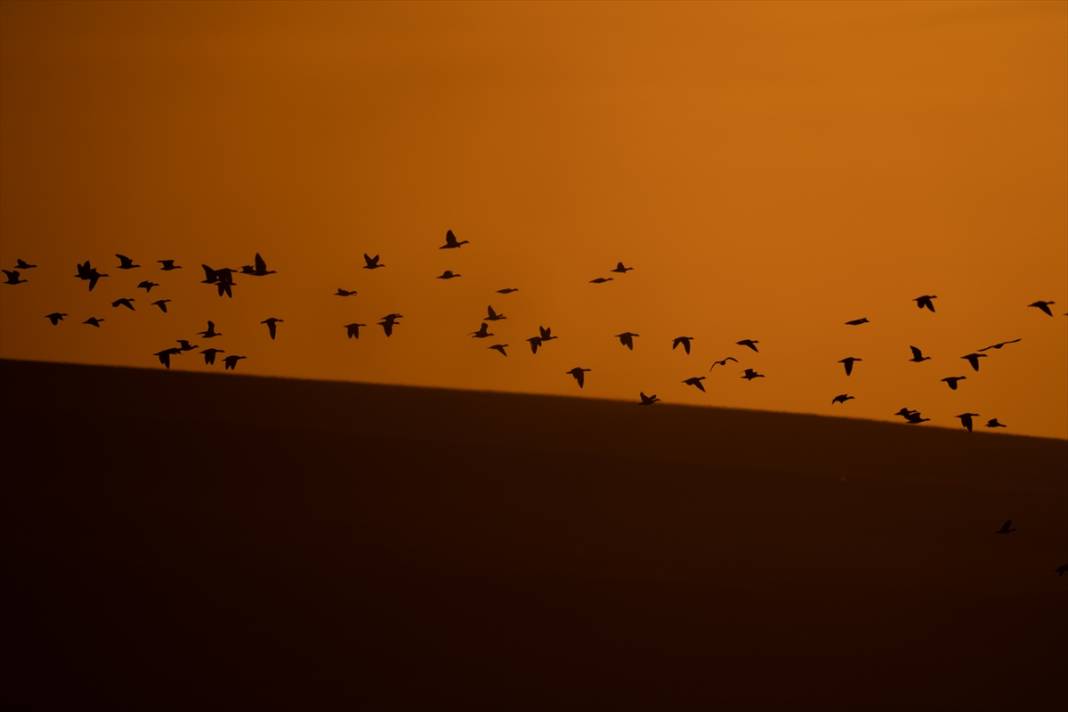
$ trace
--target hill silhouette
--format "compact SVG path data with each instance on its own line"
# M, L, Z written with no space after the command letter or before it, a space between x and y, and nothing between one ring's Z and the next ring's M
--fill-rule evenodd
M0 500L8 619L6 702L39 709L232 707L383 709L429 708L532 709L960 709L1031 708L1062 693L1068 581L1054 570L1068 561L1068 441L821 417L548 397L0 360L5 392L5 495ZM1005 519L1013 519L1015 534L994 535Z

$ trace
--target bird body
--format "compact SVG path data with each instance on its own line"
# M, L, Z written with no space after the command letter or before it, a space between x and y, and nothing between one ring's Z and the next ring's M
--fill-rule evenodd
M918 347L910 346L910 349L912 353L912 357L910 360L917 363L927 360L930 360L931 357L923 355L922 351Z
M975 372L979 371L979 359L988 357L986 353L977 353L973 352L965 355L959 358L968 361Z
M125 255L116 253L116 257L119 259L120 263L117 268L119 269L126 270L133 269L141 267L141 265L134 263L132 259Z
M214 365L216 361L216 355L220 353L224 353L224 350L216 348L208 348L201 351L206 365Z
M349 290L339 287L335 293L336 296L342 297L346 297L355 296L358 292L355 290Z
M120 298L114 301L113 301L111 305L113 308L124 307L132 311L136 310L135 309L132 303L136 300L133 298Z
M551 335L551 328L539 326L539 333L541 341L544 342L557 339L558 337Z
M175 341L179 344L179 350L183 352L195 350L199 346L191 343L185 339L179 339Z
M1056 303L1051 300L1039 300L1028 305L1030 307L1036 308L1043 312L1048 316L1052 317L1053 315L1050 306Z
M494 310L492 306L487 306L487 316L483 318L486 321L495 321L502 320L508 318L503 313L499 313Z
M372 270L382 268L386 265L380 262L380 255L370 256L364 252L363 257L365 262L364 269Z
M978 413L965 412L957 415L955 417L959 418L963 426L969 433L973 431L973 417L977 417L981 415Z
M5 270L3 272L6 279L5 284L11 285L26 284L29 280L22 279L19 270Z
M905 420L909 424L919 424L924 422L928 422L930 419L922 416L919 411L911 411L904 415Z
M988 428L1005 428L1008 427L999 422L997 418L992 418L987 421L986 426Z
M181 266L175 264L175 260L171 259L166 259L162 260L156 260L161 266L161 271L171 271L182 268Z
M590 372L591 369L580 367L575 367L564 373L567 375L571 375L576 381L581 389L584 387L585 373Z
M90 325L99 328L104 319L92 316L81 323L86 325Z
M229 355L224 358L224 370L234 370L236 366L239 361L247 358L246 356L240 355Z
M490 346L489 345L488 349L497 351L499 353L503 356L507 357L508 355L505 349L510 345L506 344L494 344Z
M866 317L859 318L844 322L847 325L853 326L857 326L870 322Z
M446 242L438 249L458 249L463 245L469 243L469 240L458 240L452 230L449 228L446 232L445 238Z
M619 340L622 345L630 350L633 350L634 346L633 338L641 336L639 333L629 332L624 332L615 335Z
M378 325L382 326L385 336L389 337L393 334L393 329L402 315L395 313L391 313L383 317L378 323Z
M152 305L156 306L164 313L168 313L167 304L173 300L167 299L160 299L153 302L152 301Z
M152 288L159 286L159 284L149 280L143 280L137 284L137 288L145 289L146 293L150 293Z
M762 378L766 376L758 372L751 368L746 368L743 373L741 377L746 380L750 381L756 378Z
M450 270L444 270L442 274L436 277L437 279L446 280L462 277L462 275L458 273L455 273Z
M591 284L601 284L606 283L614 279L610 277L598 277L591 280L590 281Z
M855 363L864 360L861 358L849 356L842 359L838 361L838 362L843 364L845 372L847 376L851 375Z
M610 271L616 273L625 274L625 273L633 270L635 268L631 267L625 266L623 262L619 261L615 267Z
M705 389L703 385L702 381L707 378L704 376L694 376L683 380L682 383L696 388L701 391L705 393Z
M259 323L266 325L268 329L269 335L272 340L276 340L277 330L277 323L284 323L284 320L276 317L270 317L262 321Z
M936 312L932 301L937 298L937 295L927 295L925 294L913 299L920 310L925 308L932 312Z
M534 336L526 339L530 346L532 354L536 354L539 348L542 344L542 340L540 336Z
M851 395L847 394L839 394L834 397L831 402L832 404L839 403L843 404L850 400L855 399L855 397Z
M737 341L736 345L744 346L751 349L755 352L759 352L759 351L756 345L760 342L758 340L746 339L742 339L744 340Z
M38 265L34 264L30 264L21 258L16 258L15 269L18 270L27 270L37 268Z
M1023 338L1015 338L1015 339L1004 341L998 342L979 349L976 351L982 352L993 349L998 350L1002 349L1004 346L1020 342Z
M682 345L684 350L688 356L691 352L691 343L694 337L690 336L678 336L673 339L672 344L672 350L674 350L680 345Z
M49 320L53 326L57 326L68 314L59 312L53 312L46 315L45 314L45 318Z
M359 328L366 326L366 324L354 322L345 325L346 332L347 338L352 339L359 339Z
M158 360L165 368L170 369L170 360L172 356L179 355L183 352L175 347L171 347L155 353L153 355L157 356Z
M213 321L209 320L208 319L206 331L198 332L199 336L206 338L212 338L223 335L220 332L215 331L215 325Z
M951 390L958 390L958 381L966 380L967 376L955 376L953 377L946 377L941 379L941 381L947 383L947 384Z
M644 392L640 392L640 405L645 406L649 406L654 404L660 400L656 394L648 395L647 396Z
M722 359L713 362L709 369L710 371L717 365L721 366L725 366L729 362L737 362L737 359L731 356L729 356Z
M494 333L488 331L488 325L486 322L482 322L478 330L471 333L472 338L486 338L495 335Z
M505 295L520 291L516 288L512 288L508 287L509 288L504 288L496 290L499 294Z
M261 254L257 252L254 258L254 265L243 265L240 271L244 274L260 277L278 273L274 270L269 270L266 263Z

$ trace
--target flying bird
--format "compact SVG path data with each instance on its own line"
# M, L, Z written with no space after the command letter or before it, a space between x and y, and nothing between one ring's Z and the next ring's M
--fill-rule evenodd
M168 313L167 304L171 302L171 299L160 299L153 302L152 301L152 305L156 306L164 313Z
M224 349L212 348L208 348L201 351L206 365L214 365L216 361L216 355L220 353L225 353Z
M575 367L564 373L567 375L571 375L577 382L580 388L584 388L585 373L590 372L591 369L579 367Z
M469 240L464 240L458 241L455 235L451 229L448 229L445 236L446 243L438 249L454 249L459 248L463 245L469 243Z
M110 276L108 274L99 272L96 268L92 267L88 259L83 263L78 263L75 277L89 283L89 291L93 291L99 279Z
M354 322L345 325L346 332L347 338L352 339L359 339L359 328L366 326L366 324Z
M541 341L544 342L557 339L559 337L551 335L551 328L539 326L539 332Z
M199 346L191 343L185 339L177 339L176 341L179 345L179 350L183 352L195 350Z
M973 352L960 357L962 359L968 361L974 371L979 371L979 363L978 359L987 357L987 354L983 353L975 353Z
M614 335L619 340L621 344L630 350L633 350L634 346L633 338L641 336L640 334L627 331Z
M908 418L912 414L919 414L919 411L914 410L906 407L903 407L893 414L900 416L904 418Z
M277 329L277 323L284 323L284 320L276 317L270 317L259 322L266 325L268 329L269 335L272 340L276 339Z
M997 418L992 418L987 421L986 426L988 428L1005 428L1008 427L999 422Z
M1009 519L1010 520L1005 520L1001 526L995 533L1005 535L1013 533L1017 531L1013 524L1013 520Z
M92 316L81 323L86 325L90 325L99 328L104 319Z
M855 363L864 360L861 358L855 357L849 356L851 357L846 357L838 361L838 362L843 364L845 372L847 376L851 375Z
M59 312L53 312L48 314L43 317L50 321L53 326L57 326L68 314Z
M244 274L260 277L278 273L274 270L269 270L266 263L261 254L257 252L254 257L254 265L243 265L240 271Z
M478 330L469 334L474 338L486 338L495 335L494 333L488 331L488 325L486 322L482 322Z
M909 424L919 424L924 422L928 422L930 419L922 416L919 411L911 411L904 415L905 420Z
M444 270L441 275L437 276L436 279L447 280L462 277L462 274L452 272L451 270Z
M912 300L916 302L918 309L923 309L925 308L932 312L936 312L932 301L937 298L937 295L922 295Z
M756 378L762 378L766 376L758 372L751 368L746 368L743 373L741 377L746 380L750 381Z
M701 391L705 393L705 388L701 382L707 378L704 376L694 376L683 380L682 383L696 388Z
M505 349L510 345L506 344L494 344L490 346L489 345L488 349L495 350L503 356L507 357L508 355Z
M629 271L631 271L635 268L626 266L620 261L610 272L624 274Z
M1028 305L1029 307L1033 307L1038 309L1045 313L1048 316L1052 317L1053 315L1050 306L1056 303L1051 300L1039 300Z
M171 271L182 268L181 266L175 264L175 260L171 259L165 259L156 261L161 265L160 269L163 271Z
M150 293L152 288L159 286L159 284L149 280L143 280L137 284L137 288L145 289L146 293Z
M380 255L370 256L364 252L363 256L365 263L364 269L372 270L381 268L385 266L384 264L380 263Z
M245 359L248 357L241 355L229 355L224 358L224 370L234 370L239 360Z
M831 404L839 403L843 404L850 400L855 399L855 396L847 394L839 394L832 399Z
M339 287L335 293L336 296L343 297L348 297L357 295L357 290L349 290Z
M865 316L860 318L851 320L845 322L845 325L856 326L863 325L861 324L869 323L869 321Z
M675 350L680 344L683 346L684 350L688 356L691 352L691 343L694 337L690 336L678 336L673 339L672 344L672 350Z
M393 329L402 315L394 313L385 315L378 323L382 327L386 337L390 337L393 333Z
M603 277L598 277L591 280L590 281L591 284L601 284L614 280L610 277L607 278Z
M520 291L516 288L512 288L508 287L509 288L504 288L496 290L499 294L505 295Z
M6 278L5 284L11 285L26 284L29 280L22 279L18 270L5 270L3 272Z
M223 335L220 332L215 331L215 325L213 321L209 320L208 319L206 331L198 332L199 336L206 338L212 338Z
M750 348L755 352L759 352L756 344L760 343L759 340L743 339L744 340L737 341L736 345L744 346Z
M137 264L129 257L125 255L116 253L116 256L119 260L120 264L118 265L118 269L127 270L141 267L141 265Z
M998 350L1002 349L1004 346L1022 341L1022 338L1015 338L1015 339L1004 341L998 342L979 349L977 350L980 352L986 351L991 349Z
M171 357L181 354L181 350L175 347L171 347L155 353L153 355L157 356L158 360L165 368L170 369Z
M909 346L912 353L912 357L910 361L918 363L932 358L928 356L924 356L920 348L913 346Z
M111 303L112 308L124 307L132 311L136 310L135 309L132 303L136 300L133 298L119 298Z
M640 401L639 405L645 406L649 406L654 404L659 401L659 399L656 394L650 395L646 395L644 392L640 392Z
M503 313L499 313L494 310L492 306L487 306L487 316L483 318L486 321L495 321L502 320L508 318Z
M967 376L956 376L954 377L946 377L941 379L941 381L947 383L947 384L951 390L958 390L958 381L966 380Z
M16 258L15 269L20 270L27 270L37 268L38 265L34 264L30 264L21 258Z
M539 348L542 344L542 340L540 336L534 336L526 339L530 346L532 354L536 354Z
M980 417L979 413L964 412L954 417L959 418L963 426L969 433L973 431L973 417Z
M722 359L714 361L713 362L709 369L710 371L717 365L725 367L728 362L737 362L737 359L732 356L729 356Z

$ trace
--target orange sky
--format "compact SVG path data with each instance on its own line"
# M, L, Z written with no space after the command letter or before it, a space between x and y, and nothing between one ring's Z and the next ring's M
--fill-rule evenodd
M17 256L40 264L22 287L0 286L0 356L158 367L152 353L217 321L220 348L250 356L238 369L248 373L569 394L579 391L564 371L576 365L592 368L583 395L636 400L639 388L675 402L881 418L907 405L950 427L965 409L1000 418L1013 432L1068 437L1068 75L1068 3L732 3L700 4L4 3L0 9L0 264L9 269ZM239 279L234 300L219 300L200 280L199 263L240 266L259 249L279 274L261 280ZM489 303L509 317L492 328L513 350L506 360L470 337ZM358 342L345 340L342 323L373 322L391 310L407 317L389 341L373 325ZM982 345L1017 337L1024 341L994 353L976 375L957 357ZM76 261L90 258L110 275L93 293L72 277ZM734 354L768 376L749 384L738 369L707 371L711 360ZM170 315L158 314L135 283L149 277L164 285L151 294L174 299ZM524 346L541 323L561 336L535 357ZM586 284L621 259L636 271L603 286ZM129 253L146 267L123 274L114 269L113 252ZM438 251L446 227L472 243L458 251ZM939 295L935 315L917 310L910 299L925 292ZM671 336L695 335L693 356L670 351ZM273 344L258 321L272 315L286 319ZM382 254L387 269L359 270L363 251ZM632 354L611 337L623 329L641 333ZM1025 306L1038 298L1058 301L1053 319ZM706 395L678 383L690 375L708 375ZM865 359L848 379L836 361L849 354ZM136 314L110 308L118 296L137 297ZM153 260L172 257L187 269L161 274ZM920 345L934 360L909 364L908 344ZM948 375L969 375L956 394L938 380ZM175 369L205 369L192 353L175 361ZM733 345L745 337L761 340L759 356ZM41 315L67 311L72 318L55 329ZM78 323L92 314L107 319L100 331ZM433 278L446 267L465 275L447 283ZM347 301L331 295L339 285L360 291ZM874 323L853 330L841 323L860 315ZM844 391L858 399L832 408L830 398ZM493 293L506 285L522 290L505 298Z

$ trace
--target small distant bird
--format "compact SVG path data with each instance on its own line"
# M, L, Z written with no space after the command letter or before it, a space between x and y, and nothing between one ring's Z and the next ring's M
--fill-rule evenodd
M21 279L20 271L16 270L5 270L3 272L6 278L5 284L12 285L25 284L30 280Z
M357 295L357 290L349 290L339 287L335 293L336 296L343 297L348 297Z
M365 263L364 269L372 270L382 268L386 265L380 263L380 255L370 256L364 252L363 256Z
M576 381L581 389L584 387L584 382L585 376L584 374L591 371L591 369L579 367L575 367L564 373L572 376Z
M557 339L558 337L551 335L551 328L539 326L539 332L541 341L544 342Z
M508 355L505 349L510 345L506 344L494 344L490 346L489 345L488 349L495 350L503 356L507 357Z
M843 404L850 400L855 399L855 396L847 394L839 394L834 397L831 402L832 404L839 403Z
M505 295L520 291L516 288L508 288L504 288L496 290L499 294Z
M987 354L983 353L975 353L973 352L960 357L962 359L968 361L974 371L979 371L979 363L978 359L987 357Z
M248 357L241 355L230 355L224 358L224 370L234 370L239 360L245 359Z
M171 347L155 353L153 355L157 356L160 363L166 368L170 369L170 361L172 356L181 355L181 350L175 347Z
M99 279L110 276L108 274L99 272L96 268L92 267L88 259L83 263L77 263L76 273L75 277L89 283L89 291L93 291Z
M161 271L171 271L182 268L181 266L175 264L175 260L171 259L166 259L162 260L156 260L161 266Z
M922 295L912 300L916 302L918 308L923 309L925 308L932 312L936 312L932 301L937 298L937 295Z
M737 359L731 356L729 356L722 359L714 361L710 367L710 371L717 365L725 367L728 362L737 362Z
M445 237L446 243L438 249L454 249L459 248L463 245L469 243L469 240L458 241L455 235L450 228L446 233Z
M486 321L495 321L502 320L508 318L503 313L499 313L494 310L492 306L487 306L487 316L483 318Z
M1004 346L1022 341L1022 338L1015 338L1015 339L1004 341L998 342L979 349L977 350L980 352L986 351L991 349L998 350L1002 349Z
M260 277L278 273L274 270L269 270L266 263L261 254L257 252L254 257L254 265L243 265L241 271L243 274Z
M1013 524L1013 520L1009 519L1010 520L1005 520L1001 526L995 533L1005 535L1013 533L1017 531Z
M705 393L705 389L703 385L702 381L707 378L704 376L694 376L683 380L682 383L696 388L701 391Z
M402 315L394 313L390 313L383 317L378 323L378 325L382 326L385 336L389 337L393 334L393 329Z
M92 316L81 323L86 325L90 325L99 328L104 319Z
M838 361L838 362L843 364L845 372L847 376L851 375L855 363L864 360L861 358L855 357L849 356L851 357L846 357Z
M969 432L973 432L973 417L980 417L979 413L964 412L955 416L960 419L963 427Z
M112 308L116 308L121 306L133 311L135 310L133 303L136 300L133 298L119 298L111 303Z
M53 326L57 326L68 314L67 313L53 312L48 314L43 317L50 321Z
M277 329L277 323L284 323L284 320L276 317L270 317L259 322L266 325L268 329L269 335L272 340L276 339Z
M212 338L223 335L220 332L215 331L215 325L213 321L209 320L208 319L206 331L198 332L199 336L206 338Z
M146 293L150 293L152 288L159 286L159 284L149 280L144 280L138 283L137 288L145 289Z
M538 336L530 337L526 339L530 346L532 354L536 354L539 348L542 344L542 339Z
M179 339L175 342L179 344L179 350L183 352L195 350L199 346L191 343L185 339Z
M225 353L224 350L216 348L208 348L201 351L206 365L214 365L216 361L216 355L220 353Z
M919 414L919 411L914 410L906 407L903 407L893 414L906 418L913 414Z
M919 411L911 411L903 416L908 424L919 424L924 422L928 422L930 419L922 416Z
M999 422L997 418L992 418L987 421L986 426L988 428L1005 428L1008 427Z
M855 319L845 322L846 325L855 326L861 325L870 322L866 317L860 317L862 318Z
M115 253L120 262L117 269L127 270L141 267L141 265L134 263L132 259L126 255Z
M659 399L656 394L651 395L647 395L643 392L640 392L640 405L645 406L652 405L659 401Z
M746 368L743 373L742 378L750 381L756 378L762 378L766 376L758 372L751 368Z
M631 271L635 268L625 266L623 262L620 261L610 272L624 274L629 271Z
M610 277L607 278L603 277L598 277L591 280L590 281L591 284L601 284L614 280Z
M439 279L446 280L462 277L462 274L452 272L451 270L444 270L441 275L440 275L435 278Z
M38 265L34 264L31 264L20 258L16 258L15 269L20 270L27 270L37 268Z
M743 339L744 340L737 341L736 345L744 346L750 348L755 352L759 352L756 344L760 343L759 340Z
M641 336L640 334L627 331L614 335L619 340L621 344L630 350L633 350L634 346L633 338Z
M345 325L346 332L347 338L352 339L359 339L359 328L366 326L366 324L354 322Z
M168 313L167 304L171 302L171 299L160 299L153 302L152 301L152 305L156 306L164 313Z
M486 322L482 322L478 330L470 333L473 338L486 338L495 335L494 333L488 331L488 325Z
M688 356L691 352L691 343L694 337L690 336L678 336L673 339L672 344L672 350L675 350L680 344L683 346L684 350Z
M910 361L918 363L932 358L928 356L924 356L920 348L913 346L909 346L912 353L912 357Z
M1053 314L1050 308L1055 302L1051 300L1040 300L1027 305L1031 307L1037 308L1052 318Z
M947 384L951 390L958 390L958 381L966 380L967 376L956 376L954 377L946 377L941 379L941 381L947 383Z

